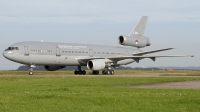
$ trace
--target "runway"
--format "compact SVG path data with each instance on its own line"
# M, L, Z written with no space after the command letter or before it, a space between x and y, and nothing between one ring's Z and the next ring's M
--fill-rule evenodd
M46 75L42 74L26 75L17 75L9 74L3 75L5 74L0 75L0 77L13 76L19 77L200 77L200 76L187 76L183 75L183 76L182 75L178 76L177 75L171 76L172 75L168 76L163 76L162 74L158 74L159 73L155 74L123 74L107 75L101 75L103 74L95 75L79 75L63 74L56 75L52 74L44 74Z

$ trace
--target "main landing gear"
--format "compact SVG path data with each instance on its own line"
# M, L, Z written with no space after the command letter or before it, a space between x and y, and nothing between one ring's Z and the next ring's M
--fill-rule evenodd
M77 70L74 71L74 74L77 75L85 75L86 73L86 71L85 70L81 70L81 66L78 66ZM104 70L102 72L103 75L114 75L114 69L113 71L110 67L108 68L107 68ZM92 74L95 75L99 75L100 72L98 71L92 71Z
M99 75L99 71L92 71L92 74L95 75Z
M102 72L103 75L114 75L114 70L113 70L109 67L104 70ZM93 71L93 75L98 75L99 73L99 71Z
M81 66L78 66L78 70L75 70L74 73L76 75L85 75L86 73L86 71L85 70L81 70Z
M102 74L105 75L114 75L114 70L112 70L112 68L110 66L108 67L102 71Z
M114 70L103 70L102 73L104 75L114 75ZM99 75L99 71L92 71L92 74L95 75Z
M114 75L114 70L109 70L108 68L107 70L103 70L102 73L104 75Z

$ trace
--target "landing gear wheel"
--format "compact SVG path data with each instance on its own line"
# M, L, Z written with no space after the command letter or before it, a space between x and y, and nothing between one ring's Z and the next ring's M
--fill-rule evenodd
M106 69L105 71L104 69L102 72L103 75L106 75L107 73Z
M78 73L80 75L82 75L82 70L79 70Z
M110 73L109 69L108 71L107 69L107 75L111 74Z
M77 75L78 73L77 69L76 71L75 69L74 74Z
M29 75L33 75L34 74L33 69L35 66L36 65L26 65L30 68L29 71Z
M33 71L31 71L30 70L29 75L33 75Z
M114 75L114 70L110 70L110 74L113 75Z
M81 75L85 75L86 73L86 71L84 70L75 70L74 73L75 75L79 75L77 74Z
M81 66L78 66L77 70L74 71L74 74L76 75L80 74L78 75L85 75L86 73L86 71L85 70L81 70Z
M85 69L84 71L83 69L82 74L85 75L86 73Z
M98 75L99 73L99 71L93 71L93 73L92 71L93 75Z

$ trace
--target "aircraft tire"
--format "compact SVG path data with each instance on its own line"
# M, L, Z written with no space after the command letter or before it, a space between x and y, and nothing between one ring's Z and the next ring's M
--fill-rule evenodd
M83 73L82 69L81 71L80 69L78 72L79 75L82 75Z
M76 71L75 69L74 74L77 75L78 73L77 69Z
M108 71L104 70L102 72L103 75L106 75L106 72Z
M95 75L97 73L94 71L92 71L92 74Z
M82 74L85 75L86 73L85 69L84 71L83 69Z
M110 70L107 70L107 75L110 75Z
M33 71L31 71L30 70L29 75L33 75Z
M99 71L93 71L93 73L92 71L93 75L98 75L99 73Z
M114 75L114 70L110 70L110 74L113 75Z

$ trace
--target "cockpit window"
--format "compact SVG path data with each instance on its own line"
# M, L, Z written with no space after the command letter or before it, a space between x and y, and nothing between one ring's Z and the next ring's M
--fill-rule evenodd
M5 50L7 51L8 50L19 50L19 48L17 47L9 47Z

